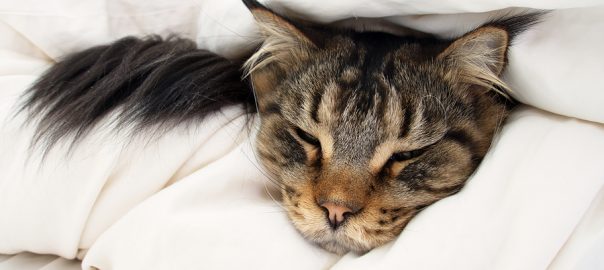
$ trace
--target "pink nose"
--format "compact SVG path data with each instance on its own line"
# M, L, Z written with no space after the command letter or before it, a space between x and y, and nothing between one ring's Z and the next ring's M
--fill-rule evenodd
M320 205L327 211L327 217L329 222L333 229L337 229L338 226L342 224L349 215L353 213L353 211L349 208L345 206L338 204L330 202L327 202Z

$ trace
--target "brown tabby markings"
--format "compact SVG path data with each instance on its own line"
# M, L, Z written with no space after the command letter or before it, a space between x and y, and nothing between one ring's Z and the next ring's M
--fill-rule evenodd
M454 41L441 40L425 35L421 37L400 37L383 33L364 33L302 25L279 16L255 2L246 1L267 39L260 50L246 63L257 95L262 122L257 138L257 150L264 167L270 172L283 190L283 202L294 225L306 238L331 251L339 253L350 251L363 252L392 240L418 212L433 203L459 191L485 154L498 127L509 110L491 88L507 89L498 77L504 67L509 38L507 30L494 24L482 27ZM328 202L349 209L342 224L335 226L328 221L326 208L321 206Z

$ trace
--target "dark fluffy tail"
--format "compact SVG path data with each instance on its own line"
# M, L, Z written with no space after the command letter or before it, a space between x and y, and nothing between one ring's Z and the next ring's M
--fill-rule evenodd
M143 38L127 37L108 45L94 47L68 56L53 66L26 92L21 111L28 111L30 120L36 119L38 126L33 140L34 144L43 143L47 150L65 137L70 137L73 144L88 133L93 126L110 113L115 113L115 123L118 128L131 128L135 131L150 127L158 128L162 131L193 120L200 120L225 106L241 104L249 111L253 111L254 103L253 92L247 83L241 80L240 65L206 50L197 49L195 43L187 39L175 38L162 39L156 36Z

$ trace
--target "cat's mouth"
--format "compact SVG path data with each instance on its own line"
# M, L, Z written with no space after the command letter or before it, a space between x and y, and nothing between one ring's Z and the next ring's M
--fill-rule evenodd
M363 254L375 248L391 241L401 232L413 215L414 211L408 211L403 207L396 205L389 205L381 203L376 199L367 201L364 206L353 213L346 213L342 207L337 207L317 200L315 194L310 188L305 190L300 186L298 189L283 189L282 202L292 223L304 238L330 252L341 254L352 252L359 254Z
M392 240L393 231L383 231L378 235L370 233L374 230L367 227L366 221L359 217L353 217L337 228L332 227L325 217L323 212L319 209L289 209L289 214L290 218L297 229L305 238L326 250L338 254L344 254L348 252L353 252L361 254L365 253L378 246Z

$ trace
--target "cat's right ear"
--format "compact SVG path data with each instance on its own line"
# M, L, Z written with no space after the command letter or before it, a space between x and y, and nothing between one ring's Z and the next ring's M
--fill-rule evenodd
M544 12L534 12L496 19L476 29L453 41L444 51L439 54L437 58L446 62L452 69L445 76L460 85L471 86L476 86L488 89L493 89L503 96L508 97L510 90L500 77L507 63L507 58L508 50L514 37L518 35L533 25L539 22Z
M252 82L258 98L262 98L263 95L273 89L280 75L311 56L313 51L320 47L322 35L314 29L308 26L291 20L276 13L254 0L242 0L251 12L260 29L263 38L263 42L261 46L245 63L246 74L251 77Z

